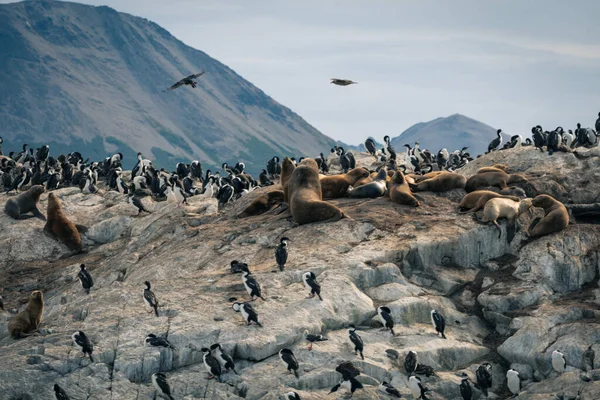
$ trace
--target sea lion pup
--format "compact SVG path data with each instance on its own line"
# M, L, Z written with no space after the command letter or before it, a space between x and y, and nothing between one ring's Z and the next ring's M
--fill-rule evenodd
M492 222L497 227L499 232L498 237L499 239L501 236L501 228L497 221L500 218L506 218L509 222L509 226L514 226L515 221L519 215L528 210L529 210L532 205L532 199L524 199L518 202L515 201L508 198L492 198L485 204L483 212L483 219L477 221L487 223ZM514 229L511 229L510 233L507 229L507 237L509 242L511 242L514 235Z
M289 203L288 187L288 183L296 166L292 160L288 157L285 157L282 163L280 179L280 182L282 186L284 195L284 202Z
M508 173L508 166L504 164L494 164L493 166L489 166L480 168L477 172L478 173L491 172L503 172Z
M489 172L478 173L470 177L466 182L465 189L468 193L474 191L481 187L494 186L500 189L507 189L507 184L528 182L525 176L518 174L510 174L500 171L493 171Z
M379 197L384 196L387 190L387 172L385 168L382 168L378 173L374 181L357 187L352 189L349 193L349 197L354 198L375 198Z
M272 209L276 205L282 203L284 199L284 192L281 190L275 190L267 193L263 193L258 197L247 207L237 216L240 218L244 218L246 217L260 215Z
M535 197L532 202L532 206L542 208L544 209L544 217L539 220L537 219L533 221L529 228L528 233L530 237L539 237L563 230L569 224L569 216L566 207L559 201L548 195L543 194Z
M410 189L409 184L405 179L404 174L400 171L395 171L390 183L389 196L394 203L413 206L420 206L420 204L416 198L412 194Z
M9 198L5 205L5 213L15 219L25 219L33 217L31 216L24 216L24 214L31 212L34 216L46 221L46 217L41 213L37 207L41 195L45 190L42 185L34 185L27 191L20 194L15 198Z
M358 180L369 177L370 175L369 171L361 167L350 170L347 174L342 174L326 176L320 179L320 183L322 191L322 198L329 199L333 199L343 197L347 193L349 186L354 186Z
M516 202L520 201L520 197L505 195L491 191L485 190L478 190L467 194L464 196L459 205L459 213L469 213L478 211L484 208L485 204L492 198L506 198Z
M31 293L27 307L11 319L8 323L8 333L15 339L23 338L31 335L36 332L42 322L42 318L44 307L43 292L36 290Z
M344 217L343 212L334 205L327 202L322 201L322 194L318 171L317 163L311 158L305 158L294 171L288 183L289 203L292 216L294 220L300 225L314 222L331 222L336 221Z
M48 197L47 214L47 221L43 232L48 236L63 243L71 250L80 252L82 249L82 241L78 229L75 224L68 219L64 214L59 200L54 193L50 193Z
M464 188L467 181L465 177L459 174L450 172L442 172L433 177L414 184L409 184L411 190L415 192L422 191L443 192L454 189L460 189Z

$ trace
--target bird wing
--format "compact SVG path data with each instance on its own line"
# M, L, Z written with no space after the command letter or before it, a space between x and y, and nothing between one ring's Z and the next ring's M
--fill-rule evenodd
M336 371L343 375L342 376L344 380L348 380L357 376L360 375L360 370L356 367L349 361L340 364L336 369Z
M82 332L80 333L76 333L73 335L73 339L77 345L81 347L85 347L87 346L89 342L86 336Z
M169 90L173 90L181 86L181 84L182 86L184 81L183 79L179 81L174 84L168 88L166 89Z
M189 76L186 78L184 79L193 79L197 78L205 73L205 72L203 69L201 72L197 74L193 74Z
M157 300L155 294L150 290L145 290L144 293L144 297L150 304L155 305L157 304Z
M354 344L359 345L363 345L363 341L361 337L355 332L352 332L350 335L350 339Z
M246 283L248 286L253 292L256 291L260 292L261 288L260 285L257 280L253 277L249 275L249 276L246 277Z

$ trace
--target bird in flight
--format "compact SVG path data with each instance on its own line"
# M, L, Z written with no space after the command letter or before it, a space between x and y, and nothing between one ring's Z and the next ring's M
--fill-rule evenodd
M341 86L347 86L352 84L356 84L359 82L355 82L350 80L343 79L331 78L331 83Z
M173 90L183 85L188 85L192 87L192 88L196 88L197 82L193 80L206 73L205 72L204 70L199 73L190 75L180 80L167 89L168 90Z

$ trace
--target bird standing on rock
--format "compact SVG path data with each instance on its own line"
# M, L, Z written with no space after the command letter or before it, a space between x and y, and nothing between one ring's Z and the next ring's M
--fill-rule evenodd
M559 374L561 374L565 371L566 367L566 360L563 353L562 353L558 350L554 350L551 355L552 365L553 369Z
M520 391L520 380L519 373L515 370L510 368L507 372L506 376L507 380L507 386L510 391L513 395L518 395Z
M360 353L361 359L364 360L363 349L364 351L364 344L362 339L356 332L356 328L354 324L351 324L349 330L348 329L349 337L349 338L354 345L354 354Z
M298 370L299 366L298 362L292 351L292 350L284 348L279 351L279 356L283 364L285 365L288 372L291 373L293 372L296 378L299 378Z
M463 378L461 381L459 389L460 389L461 396L463 400L472 400L473 398L472 389L469 383L468 378Z
M297 392L289 392L284 395L285 396L285 400L301 400L301 398Z
M169 348L174 350L176 348L165 338L155 336L157 335L152 334L148 334L146 338L145 339L145 343L150 346L156 347L160 347Z
M328 339L322 335L320 334L310 334L308 330L305 330L305 337L308 342L310 342L308 349L311 352L314 342L323 341L327 341Z
M351 363L351 362L347 361L340 364L335 370L343 376L339 383L334 386L329 393L335 392L341 387L345 388L350 391L350 398L357 389L362 389L363 385L355 378L360 375L360 370L356 367Z
M72 339L76 347L78 347L82 352L85 356L87 354L92 362L94 362L92 355L93 351L93 345L89 339L83 331L77 331L72 335Z
M309 296L306 298L313 298L316 294L321 301L323 300L320 294L321 290L320 286L316 280L316 275L312 272L305 272L303 275L303 280L306 287L311 290Z
M260 327L263 325L258 321L258 315L251 305L245 301L244 303L234 302L232 305L232 309L236 312L241 312L242 315L248 326L253 322Z
M224 352L220 344L217 343L210 346L211 352L214 358L215 357L221 366L222 370L227 371L232 370L236 375L235 365L233 360L231 356Z
M385 381L384 381L379 385L378 390L390 396L398 398L401 398L401 395L399 391L394 387L390 384Z
M414 398L418 400L418 399L427 400L426 394L429 390L429 389L423 386L419 377L415 376L410 376L408 385L411 392Z
M174 400L171 394L171 390L169 385L166 379L166 375L162 373L154 373L151 378L154 388L158 392L160 396L166 398L170 400Z
M146 304L150 307L154 309L155 314L157 317L159 316L158 311L158 303L157 299L155 295L151 290L151 285L149 281L145 281L144 283L146 287L144 290L143 294L143 298ZM151 312L153 311L148 311Z
M139 197L134 196L133 192L131 192L127 199L128 203L132 205L137 208L138 212L138 216L143 212L151 213L150 211L146 209L141 200Z
M80 267L80 271L79 271L77 276L80 281L82 286L86 293L87 294L89 294L91 288L94 284L93 279L91 275L86 269L86 268L85 264L81 264Z
M413 351L409 351L406 357L405 356L404 366L407 374L409 375L415 372L418 366L418 357L417 353Z
M437 333L437 334L441 334L442 339L446 339L445 332L444 334L445 328L445 321L444 317L435 310L431 310L431 318L433 326Z
M241 266L242 274L242 280L245 287L248 293L251 297L251 301L253 301L257 298L261 298L262 300L266 300L262 295L261 287L257 280L252 276L246 264Z
M502 130L498 128L497 133L497 138L496 138L489 143L488 148L488 153L495 150L499 149L502 143L502 133L501 135Z
M488 396L488 391L492 386L492 367L490 363L487 362L482 364L477 368L476 373L476 377L478 386L482 390L486 397Z
M379 306L377 310L377 312L383 325L385 330L389 329L391 331L392 335L395 335L393 330L394 324L394 323L393 319L391 315L391 310L387 307L383 306Z
M288 257L288 249L287 245L290 240L286 237L284 237L280 239L280 243L277 247L275 253L276 261L280 271L283 271Z
M55 399L58 400L70 400L69 396L67 394L64 389L61 388L58 384L54 384L53 388L55 393Z
M203 353L203 360L205 367L209 373L208 379L216 378L218 382L222 382L220 377L222 372L221 366L217 359L212 356L210 349L206 348L202 348L201 350Z

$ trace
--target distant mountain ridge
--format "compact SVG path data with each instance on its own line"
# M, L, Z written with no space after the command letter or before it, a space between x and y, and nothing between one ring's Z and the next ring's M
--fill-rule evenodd
M470 154L473 156L484 153L492 140L497 137L496 133L497 129L478 121L460 114L454 114L450 116L437 118L431 121L418 123L410 127L398 136L394 137L391 141L397 152L406 150L403 144L408 144L412 146L418 141L421 149L426 148L436 154L440 149L445 148L450 152L468 146ZM504 142L511 138L503 133L503 138Z
M0 5L0 121L0 134L4 139L4 151L19 150L24 141L34 147L49 143L52 155L76 150L93 159L100 159L119 150L125 155L124 165L133 166L137 150L168 169L176 162L197 159L208 166L244 161L250 170L256 172L263 168L266 160L274 156L315 156L330 149L337 142L321 133L292 111L278 103L226 66L202 52L184 44L158 25L145 19L118 12L106 6L97 7L59 1L27 1ZM182 87L166 93L161 92L182 77L205 70L206 74L198 78L198 88Z

